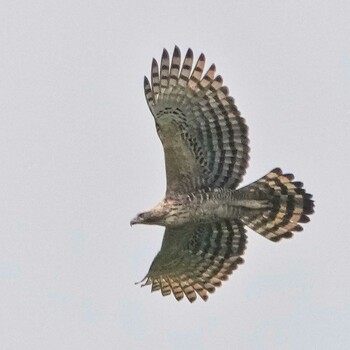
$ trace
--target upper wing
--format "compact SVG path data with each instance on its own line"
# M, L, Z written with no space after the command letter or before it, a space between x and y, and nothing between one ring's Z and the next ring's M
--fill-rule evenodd
M227 187L236 188L242 179L248 164L249 153L247 127L226 87L222 86L223 81L220 75L215 77L215 65L211 65L206 74L202 77L206 57L202 54L193 68L193 52L189 49L181 66L180 50L176 46L170 63L168 52L164 49L159 70L157 61L153 60L152 67L151 84L145 76L144 86L147 103L155 119L157 130L164 147L167 178L167 195L174 193L182 193L204 187Z
M244 252L246 244L246 239L245 230L243 224L238 221L225 221L209 224L194 225L188 224L174 228L166 228L161 249L155 258L146 277L146 281L144 285L152 284L152 291L160 290L164 296L173 293L177 300L181 300L185 294L190 302L196 301L197 293L203 300L207 300L208 296L207 292L213 293L216 287L221 286L221 281L226 280L233 270L237 268L237 265L243 263L241 256Z

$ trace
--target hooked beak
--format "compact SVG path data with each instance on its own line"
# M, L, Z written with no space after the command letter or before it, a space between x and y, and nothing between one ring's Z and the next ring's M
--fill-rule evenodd
M130 226L132 226L136 224L140 223L140 220L138 216L137 216L130 221Z

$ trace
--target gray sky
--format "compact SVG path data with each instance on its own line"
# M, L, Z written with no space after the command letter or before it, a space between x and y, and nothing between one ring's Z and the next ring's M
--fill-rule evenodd
M350 1L168 1L5 1L0 4L0 194L0 334L1 350L42 349L168 349L345 349L350 343L349 213L350 53ZM133 284L144 276L161 243L163 229L158 227L129 227L129 221L135 214L156 204L164 196L165 182L163 151L143 95L143 75L149 74L152 57L159 58L164 46L171 52L176 43L184 51L191 46L196 56L205 52L208 63L215 62L250 129L251 161L244 184L250 183L277 166L303 182L316 201L316 213L304 231L291 240L275 244L250 231L244 265L205 303L198 300L193 306L185 300L179 303L172 297L165 298Z

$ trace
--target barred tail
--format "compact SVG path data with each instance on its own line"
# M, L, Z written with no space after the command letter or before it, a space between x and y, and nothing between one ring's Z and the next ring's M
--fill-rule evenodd
M253 230L271 240L276 242L283 238L291 238L294 232L298 232L304 229L299 223L306 223L310 221L308 215L313 213L314 203L312 199L312 195L307 193L303 188L303 182L293 182L294 176L291 174L283 174L280 168L276 168L262 178L251 184L241 189L243 193L249 194L253 196L257 196L260 199L267 199L273 207L255 215L243 218L244 223Z

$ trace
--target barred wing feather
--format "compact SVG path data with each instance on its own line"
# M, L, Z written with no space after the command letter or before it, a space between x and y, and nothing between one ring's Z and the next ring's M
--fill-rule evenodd
M217 187L236 188L245 173L249 158L247 127L227 89L223 84L222 76L215 76L215 65L211 65L207 72L203 75L205 58L202 53L193 68L193 52L189 49L181 66L180 50L176 47L170 62L168 52L164 50L159 67L156 60L152 61L151 82L145 77L144 87L147 103L155 119L158 134L163 144L165 156L167 179L167 196L178 193L182 193L206 187Z
M161 249L155 258L145 279L144 285L152 285L152 291L160 290L163 296L173 294L176 299L181 300L185 295L190 302L194 302L198 294L205 301L208 297L208 292L213 293L216 287L220 286L222 281L227 280L232 271L236 269L239 264L244 263L241 257L244 253L246 245L246 239L245 230L243 224L238 220L230 222L229 220L210 224L203 224L199 225L189 224L174 228L166 228Z

